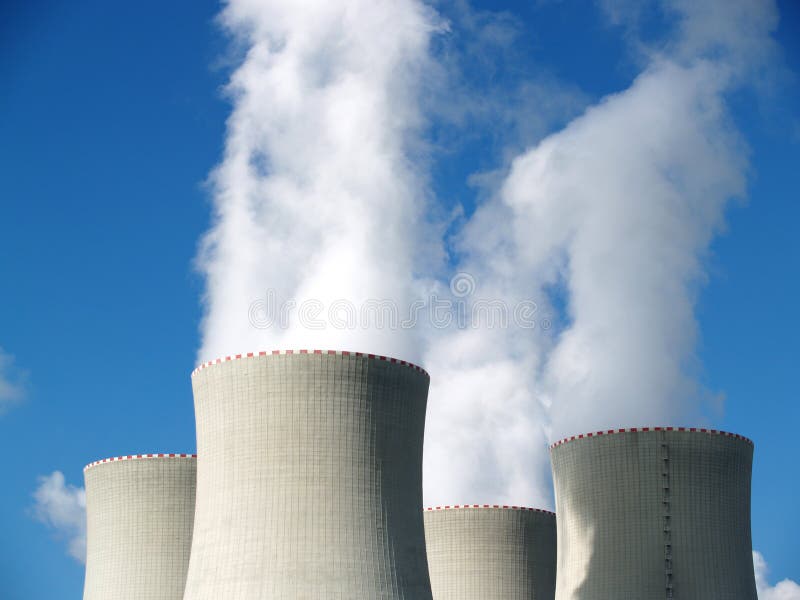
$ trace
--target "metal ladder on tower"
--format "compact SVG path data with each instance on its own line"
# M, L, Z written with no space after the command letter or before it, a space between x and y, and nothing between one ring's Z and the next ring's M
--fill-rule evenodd
M664 547L665 597L669 600L673 599L673 574L672 537L670 471L670 455L665 433L661 432L660 438L662 490L663 541Z

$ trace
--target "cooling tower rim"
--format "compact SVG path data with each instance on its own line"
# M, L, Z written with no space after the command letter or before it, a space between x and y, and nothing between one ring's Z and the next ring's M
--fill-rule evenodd
M84 472L91 468L102 464L132 460L152 459L175 458L197 458L197 454L177 453L157 453L153 454L128 455L106 458L92 462L86 465L83 470Z
M535 512L555 516L555 512L548 510L539 508L510 505L488 504L465 504L461 505L449 505L429 507L424 507L424 512L432 512L453 510L476 509L487 509L514 510L528 512Z
M623 433L646 433L663 431L672 432L683 432L730 437L747 443L754 447L754 442L750 439L739 434L709 428L691 427L680 427L665 426L661 427L638 427L614 429L610 429L570 436L562 439L550 445L550 450L567 443L577 440Z
M285 350L277 350L250 352L226 356L199 364L191 373L192 377L202 370L215 365L236 360L250 358L272 355L292 355L296 354L307 355L330 355L363 357L408 367L430 378L430 376L426 370L415 364L404 360L377 354L343 350L298 349L289 349Z

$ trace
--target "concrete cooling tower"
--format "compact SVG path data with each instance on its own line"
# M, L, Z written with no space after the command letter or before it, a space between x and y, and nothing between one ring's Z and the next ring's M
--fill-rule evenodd
M428 562L434 600L553 600L555 592L556 570L556 521L554 512L513 506L481 505L427 508L424 517Z
M574 436L551 446L551 454L558 520L557 600L587 600L676 598L688 600L756 600L750 529L750 492L753 443L741 436L714 430L665 427L613 430Z
M429 376L421 369L404 361L357 353L301 350L239 355L204 364L193 373L198 449L198 490L193 544L184 600L351 599L431 600L431 594L425 553L421 485L422 448Z
M194 455L178 454L147 454L106 459L87 465L84 470L87 519L87 555L84 600L182 600L191 544L195 499L196 461Z

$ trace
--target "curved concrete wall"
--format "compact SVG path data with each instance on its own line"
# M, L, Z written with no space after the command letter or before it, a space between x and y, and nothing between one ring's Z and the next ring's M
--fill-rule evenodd
M428 562L434 600L553 600L555 591L556 567L556 516L548 511L516 507L480 506L425 509L424 517Z
M422 447L429 375L417 367L394 360L352 353L304 352L247 355L204 365L193 374L198 444L198 489L194 536L185 600L364 599L430 600L431 596L424 543L421 486Z
M576 436L553 445L551 452L558 520L557 600L607 600L611 598L667 598L731 600L756 600L751 544L750 515L750 492L753 443L738 435L715 431L678 428L639 428Z
M84 469L87 517L87 556L84 600L182 600L191 544L195 497L196 461L192 455L140 455L107 459L90 464Z

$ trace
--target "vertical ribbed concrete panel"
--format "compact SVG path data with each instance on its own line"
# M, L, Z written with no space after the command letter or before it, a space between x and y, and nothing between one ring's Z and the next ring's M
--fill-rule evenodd
M429 377L422 369L397 360L341 352L299 351L248 355L203 365L193 374L198 446L198 493L193 544L185 600L358 599L429 600L431 596L424 543L421 485L422 448Z
M675 428L641 428L601 432L569 438L551 446L551 459L555 485L558 532L557 600L657 599L672 598L691 600L757 600L751 550L750 495L753 443L743 437L714 430Z
M84 600L182 600L191 544L195 500L196 460L193 455L138 455L107 459L88 465L84 470L87 518L87 555Z
M553 600L555 592L556 566L556 519L553 513L536 509L479 505L426 509L424 516L428 563L434 600Z

